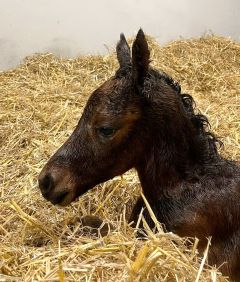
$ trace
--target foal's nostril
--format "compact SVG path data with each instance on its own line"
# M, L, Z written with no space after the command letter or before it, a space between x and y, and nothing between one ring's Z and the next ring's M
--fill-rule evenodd
M45 176L40 179L39 180L39 186L42 192L45 193L46 193L52 189L54 185L54 182L52 176L50 174L46 174Z

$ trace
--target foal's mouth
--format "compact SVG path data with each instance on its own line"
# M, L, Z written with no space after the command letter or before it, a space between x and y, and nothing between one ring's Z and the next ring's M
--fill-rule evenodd
M56 191L42 192L43 197L52 204L55 205L62 206L62 207L70 205L71 203L75 201L89 190L95 186L96 185L81 185L79 189L77 189L73 187L67 187L59 189L61 191Z
M63 192L58 192L54 194L49 196L45 196L43 195L45 199L52 203L53 205L66 206L70 204L75 198L76 197L73 197L72 193L68 191L61 191Z

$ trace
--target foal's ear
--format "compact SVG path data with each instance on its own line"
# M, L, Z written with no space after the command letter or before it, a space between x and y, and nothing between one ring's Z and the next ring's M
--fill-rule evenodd
M148 48L148 44L145 37L144 32L140 29L137 34L136 38L133 44L132 51L132 66L133 78L135 82L136 83L140 86L142 86L148 71L149 65L150 52Z
M120 40L117 45L116 48L117 56L120 67L121 68L125 67L131 64L131 61L130 48L125 37L123 33L121 33L120 36Z

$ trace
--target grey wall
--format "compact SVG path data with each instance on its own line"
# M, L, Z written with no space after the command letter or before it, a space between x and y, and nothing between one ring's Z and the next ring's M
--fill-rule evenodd
M128 36L133 36L140 26L148 33L158 38L162 44L181 36L186 38L201 35L209 30L219 35L230 36L236 40L240 40L240 0L139 0L26 0L0 0L0 69L7 69L16 66L26 56L38 52L44 52L48 51L66 57L73 57L80 54L93 53L102 53L108 51L105 45L113 46L118 39L119 33L123 32Z

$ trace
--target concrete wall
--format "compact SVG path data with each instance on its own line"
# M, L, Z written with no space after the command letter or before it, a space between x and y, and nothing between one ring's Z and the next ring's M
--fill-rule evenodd
M240 0L139 0L26 0L0 0L1 7L0 12L0 69L7 69L16 66L26 56L38 52L44 52L48 51L66 57L73 57L80 54L93 53L102 53L107 51L106 45L113 46L118 39L120 32L124 32L127 36L133 36L140 26L148 33L158 38L162 44L181 36L186 38L194 36L199 36L208 31L221 35L230 36L237 40L240 40Z

